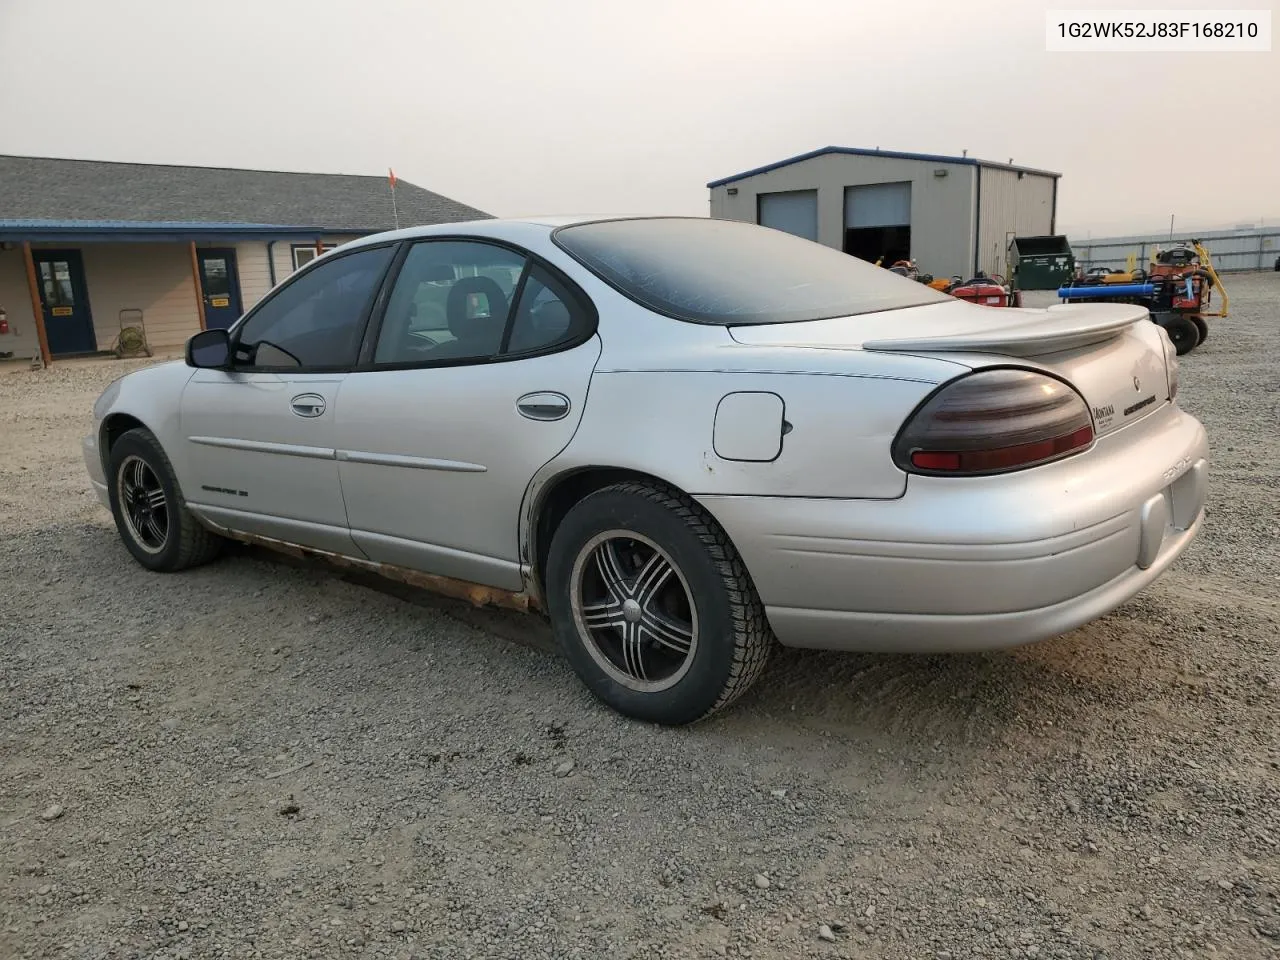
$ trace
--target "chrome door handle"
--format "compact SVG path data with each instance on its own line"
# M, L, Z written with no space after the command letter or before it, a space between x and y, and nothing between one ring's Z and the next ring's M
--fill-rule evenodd
M544 421L553 421L561 419L568 415L571 405L569 398L557 392L537 392L524 395L516 401L516 410L523 416L529 419Z
M323 397L316 394L302 394L294 397L291 401L291 408L294 414L302 417L313 418L321 416L326 411L326 403Z

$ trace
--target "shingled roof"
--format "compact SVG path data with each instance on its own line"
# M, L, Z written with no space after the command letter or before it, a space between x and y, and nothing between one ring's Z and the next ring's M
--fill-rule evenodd
M246 223L318 228L333 232L375 232L395 227L389 183L385 176L303 173L0 155L0 221L88 221ZM493 215L397 178L395 197L401 227L489 218Z

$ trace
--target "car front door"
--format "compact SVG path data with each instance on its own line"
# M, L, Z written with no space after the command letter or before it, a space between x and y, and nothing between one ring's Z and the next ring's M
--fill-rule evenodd
M192 376L182 395L180 421L184 441L183 490L192 509L231 529L359 557L349 534L335 451L336 405L342 385L356 361L375 297L396 249L390 244L345 253L295 275L254 309L231 333L233 364L230 370L200 369Z
M387 301L369 364L345 379L338 407L336 448L353 541L373 560L509 590L520 590L519 519L521 504L534 473L567 445L581 416L591 375L600 352L594 307L584 294L558 270L524 253L488 242L440 239L416 242L408 251Z

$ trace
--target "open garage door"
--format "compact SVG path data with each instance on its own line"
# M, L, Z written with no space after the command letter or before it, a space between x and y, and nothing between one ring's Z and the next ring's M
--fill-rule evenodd
M817 242L817 190L804 190L759 194L758 199L758 224L787 232Z
M887 266L898 260L910 259L911 241L911 183L907 181L848 187L845 192L845 213L844 252L871 262L880 260Z

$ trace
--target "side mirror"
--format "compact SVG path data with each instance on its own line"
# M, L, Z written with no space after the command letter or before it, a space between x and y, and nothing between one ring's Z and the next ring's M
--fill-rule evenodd
M186 365L196 368L226 369L231 366L231 352L230 337L227 329L206 329L188 339L186 346Z

